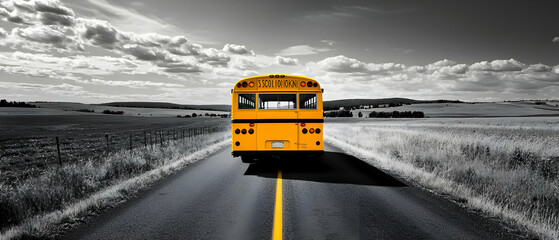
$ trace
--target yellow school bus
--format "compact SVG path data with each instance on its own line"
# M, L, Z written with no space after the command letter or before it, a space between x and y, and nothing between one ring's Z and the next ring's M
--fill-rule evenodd
M239 80L232 90L232 155L236 157L240 156L242 161L248 163L272 157L290 155L323 155L323 111L322 96L323 90L316 80L302 76L279 74L255 76Z

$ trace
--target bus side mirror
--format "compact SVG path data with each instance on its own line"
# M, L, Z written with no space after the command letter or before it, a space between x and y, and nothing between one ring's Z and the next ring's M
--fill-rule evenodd
M231 95L233 93L233 89L231 89Z
M324 90L322 87L322 90L321 88L323 94Z

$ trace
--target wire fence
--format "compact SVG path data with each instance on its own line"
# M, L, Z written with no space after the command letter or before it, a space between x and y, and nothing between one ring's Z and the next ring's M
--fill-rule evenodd
M105 133L97 131L64 132L54 135L24 137L16 139L5 139L0 142L0 162L3 169L18 168L24 168L31 165L39 167L51 164L61 164L72 161L89 158L98 158L113 152L125 149L132 150L141 147L145 147L166 146L173 141L182 140L191 140L196 136L213 133L229 131L230 127L229 125L195 127L176 129L166 129L119 131L117 130Z

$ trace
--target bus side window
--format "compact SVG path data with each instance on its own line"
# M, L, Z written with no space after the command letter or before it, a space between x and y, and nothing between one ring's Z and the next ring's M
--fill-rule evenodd
M317 109L317 95L313 93L300 93L299 96L299 109Z
M252 110L256 109L256 94L244 93L239 93L238 96L238 102L237 100L238 109L243 110Z

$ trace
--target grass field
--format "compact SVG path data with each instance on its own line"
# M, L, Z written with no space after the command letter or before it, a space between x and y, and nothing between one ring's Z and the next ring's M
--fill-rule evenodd
M181 167L204 156L207 152L216 150L210 146L219 145L229 136L229 119L202 117L201 118L143 117L142 116L92 114L62 110L39 108L40 109L0 108L0 237L52 237L50 234L63 228L60 223L66 221L73 222L75 218L83 217L83 213L113 205L126 198L128 192L133 192L145 187L150 183ZM59 137L62 163L58 161L56 138ZM198 151L209 147L214 150L198 153ZM108 150L105 134L109 135Z
M369 113L373 111L383 111L387 112L398 111L420 111L424 112L426 117L432 117L436 118L443 117L459 117L463 118L470 117L508 117L531 116L559 116L559 107L554 105L558 102L551 102L545 105L536 105L535 103L527 102L501 102L497 103L478 103L474 104L466 103L439 103L419 104L407 105L396 107L368 109L357 109L352 111L354 117L358 117L358 112L362 112L363 116L368 116Z
M228 119L214 118L143 117L133 116L119 116L100 114L92 114L61 111L58 115L0 115L0 170L3 176L0 181L5 183L17 178L35 174L46 166L58 163L56 137L59 137L62 163L71 162L85 158L98 158L107 152L107 142L104 134L109 135L109 152L130 147L130 136L132 136L132 144L134 148L146 145L144 141L149 143L166 141L183 137L183 133L188 134L188 129L201 129L216 126L228 126ZM41 111L41 109L29 109Z
M478 209L528 230L543 238L559 239L559 150L559 118L547 117L532 117L530 118L449 118L412 120L406 119L329 119L324 127L325 141L341 148L349 153L366 160L372 164L396 173L412 181L441 193L449 194L453 199L474 209Z

